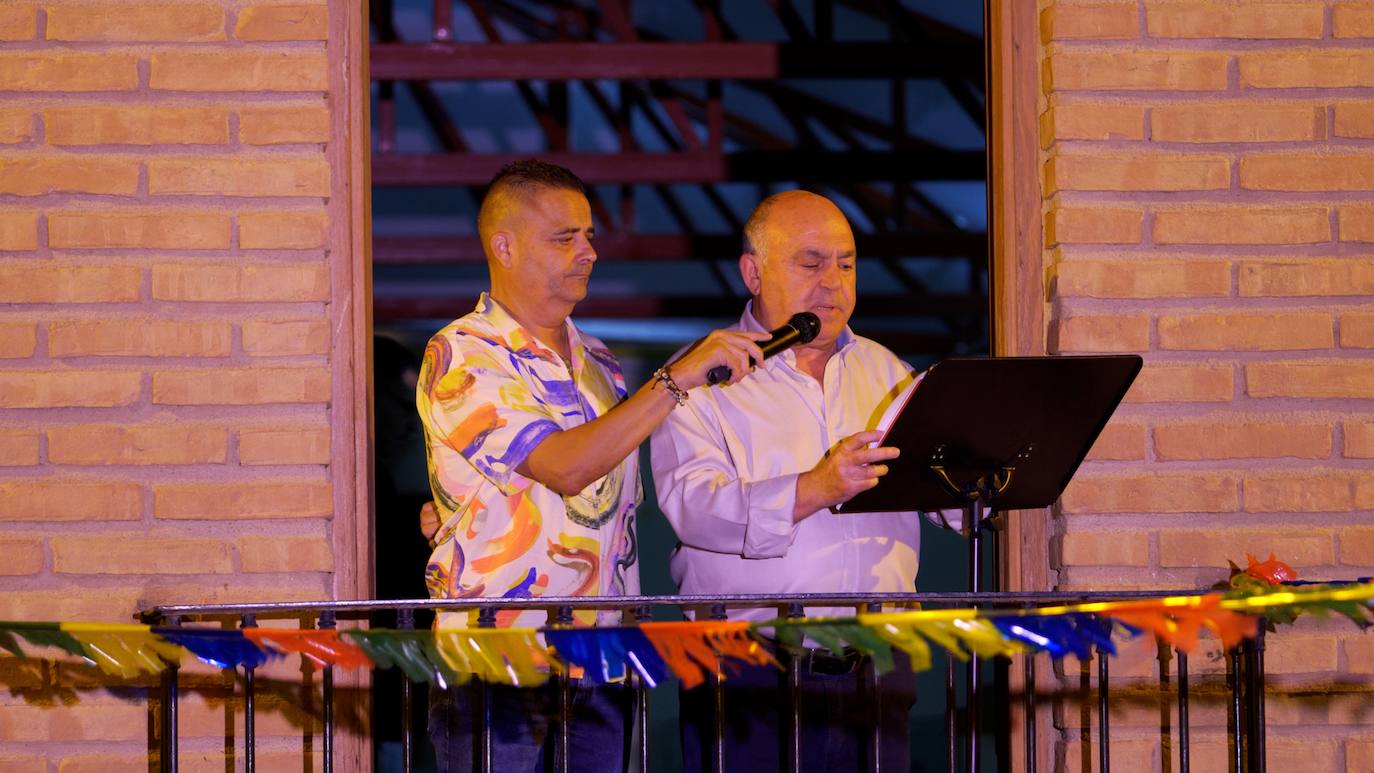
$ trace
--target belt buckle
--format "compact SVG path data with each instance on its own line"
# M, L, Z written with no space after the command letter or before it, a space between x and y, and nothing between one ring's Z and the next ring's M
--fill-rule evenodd
M807 672L813 674L832 676L842 676L854 673L862 659L858 652L854 650L847 649L840 655L835 655L822 648L808 648L804 662Z

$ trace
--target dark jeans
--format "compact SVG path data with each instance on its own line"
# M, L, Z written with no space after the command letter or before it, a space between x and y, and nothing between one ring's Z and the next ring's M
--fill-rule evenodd
M559 700L558 680L552 678L545 686L520 688L501 685L489 685L492 702L492 770L497 771L544 771L553 769L558 732ZM569 770L590 773L624 773L627 761L628 730L633 709L633 693L623 685L590 685L576 679L572 691ZM474 770L474 716L477 709L473 685L462 685L443 690L431 688L428 726L439 773L464 773Z
M909 771L908 723L910 710L914 703L916 680L903 653L897 652L897 669L879 677L876 700L864 678L869 661L855 657L843 659L821 653L799 656L801 721L800 738L802 771L841 771L866 769L869 752L867 732L877 707L881 707L881 766L884 771ZM780 770L787 742L788 698L785 673L768 667L753 667L724 680L724 758L727 770L764 773ZM709 683L681 692L681 724L685 772L711 771L713 728L713 690Z

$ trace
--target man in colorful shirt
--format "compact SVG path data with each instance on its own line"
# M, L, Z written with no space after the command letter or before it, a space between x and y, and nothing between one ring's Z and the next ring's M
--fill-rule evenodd
M426 433L430 477L440 526L425 575L430 594L436 598L633 595L639 591L634 511L641 497L636 451L652 430L718 365L729 365L736 381L764 359L756 343L768 334L716 330L631 395L614 357L599 340L580 332L568 316L585 295L596 254L592 246L595 230L582 182L566 169L533 160L508 165L492 181L479 213L478 227L491 276L491 291L482 295L474 311L440 330L428 343L417 388L417 404ZM540 770L551 740L549 714L558 709L549 692L494 688L493 754L504 770ZM570 757L574 770L621 770L624 766L625 719L630 699L620 686L577 686ZM439 690L431 701L430 728L441 770L466 770L472 761L471 709L467 696ZM544 613L503 611L497 614L497 626L538 626L546 623ZM475 613L440 615L440 628L475 622Z

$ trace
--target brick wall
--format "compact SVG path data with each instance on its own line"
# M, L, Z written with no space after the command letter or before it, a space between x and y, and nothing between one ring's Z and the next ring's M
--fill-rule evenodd
M1275 551L1309 578L1354 578L1374 572L1374 312L1374 2L1192 2L1144 0L1084 3L1041 1L1043 103L1041 117L1049 351L1057 353L1136 352L1147 360L1139 381L1062 501L1053 552L1061 588L1197 587L1225 577L1226 560ZM1374 739L1357 710L1367 704L1374 639L1336 621L1308 621L1271 639L1270 769L1367 771L1374 756ZM1125 769L1159 770L1159 706L1147 699L1114 717L1113 732L1121 735ZM1194 769L1225 770L1220 701L1194 712ZM1143 646L1122 668L1141 678L1153 673L1153 647ZM1086 769L1083 747L1074 741L1059 748L1064 769ZM1316 696L1294 697L1296 685L1316 686ZM1067 712L1059 723L1073 729L1078 719Z
M0 4L0 552L0 619L128 621L138 607L157 603L320 599L340 594L335 544L351 544L353 476L340 473L341 454L351 454L352 405L338 402L341 383L351 383L350 336L339 332L352 252L339 141L349 119L340 88L340 17L358 11L346 0L212 0L88 2L8 0ZM83 665L0 659L0 764L0 771L146 770L149 746L142 681L113 683ZM221 672L193 666L182 708L183 764L192 769L225 770L224 750L243 723L234 710L233 685ZM309 685L294 662L263 689L268 711L259 711L260 763L301 770L301 748L312 721L285 707Z

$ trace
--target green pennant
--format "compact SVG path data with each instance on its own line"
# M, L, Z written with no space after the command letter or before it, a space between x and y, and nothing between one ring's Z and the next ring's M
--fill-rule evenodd
M14 632L31 644L38 646L50 646L58 648L70 654L87 659L86 654L79 641L67 633L56 628L45 628L36 627L27 629L20 628Z
M891 672L895 666L890 645L874 633L869 627L858 622L857 618L835 618L822 623L805 623L789 621L775 627L775 635L780 644L793 648L804 648L807 638L838 656L842 656L847 648L851 648L866 656L872 658L879 674Z
M424 631L360 630L351 628L340 635L353 641L370 657L379 668L399 668L411 681L444 684L450 685L460 683L465 678L449 668L435 646L432 632Z

